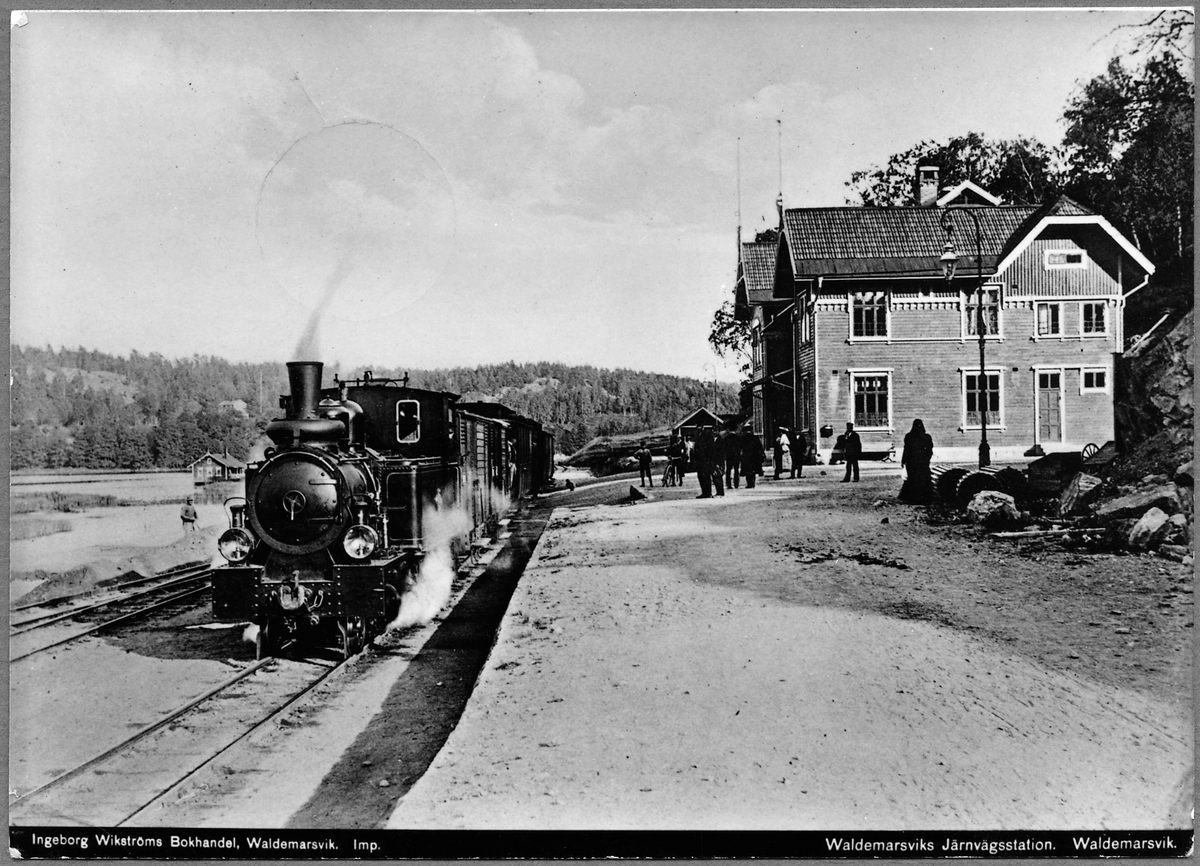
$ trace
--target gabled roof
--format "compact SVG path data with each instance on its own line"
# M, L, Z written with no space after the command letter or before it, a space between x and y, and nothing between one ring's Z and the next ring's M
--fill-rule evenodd
M677 431L685 426L715 426L721 423L721 419L711 411L704 407L695 410L677 423L673 425L672 429Z
M944 192L936 201L936 207L946 207L955 203L972 204L980 202L995 206L1002 204L1002 200L970 180L966 180L955 187Z
M1145 256L1105 219L1066 196L1062 196L1056 200L1035 210L1011 237L996 265L996 272L1004 271L1043 230L1046 226L1054 224L1062 225L1081 224L1097 225L1111 238L1147 276L1155 272L1155 267Z
M247 464L240 460L231 456L225 455L218 455L211 452L207 452L189 465L194 466L207 458L211 458L215 462L229 468L245 468Z
M885 275L937 276L941 274L939 260L947 238L940 221L952 208L907 208L830 207L789 209L785 211L785 238L796 279L820 276ZM984 270L992 270L1013 234L1037 209L1027 206L979 207ZM976 268L974 224L970 217L953 217L960 267Z
M756 241L741 244L741 262L746 291L746 304L757 305L771 301L777 250L777 241Z

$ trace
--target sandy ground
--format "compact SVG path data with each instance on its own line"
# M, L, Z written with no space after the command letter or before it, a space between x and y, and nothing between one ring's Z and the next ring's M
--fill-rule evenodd
M1192 739L1191 706L1050 669L1009 648L934 624L824 606L788 603L763 592L764 580L802 582L815 570L833 566L763 554L779 539L830 538L845 530L845 515L833 508L813 514L800 487L780 484L708 501L675 499L558 511L516 591L498 643L461 722L425 776L403 799L387 825L393 828L550 829L854 829L1161 828L1190 826ZM942 554L919 568L971 569L975 551L963 549L957 562Z
M59 513L15 516L14 521L37 518L69 522L70 531L10 543L10 601L15 602L53 575L87 566L91 573L83 579L93 582L133 571L148 575L184 562L210 560L216 555L215 540L228 525L222 506L215 504L198 504L197 532L187 536L183 532L177 504L95 508L77 513Z
M551 497L560 504L516 591L498 639L460 722L422 779L403 797L387 825L394 828L837 829L1169 828L1191 826L1192 703L1177 684L1190 681L1190 575L1149 560L1052 553L1021 557L960 527L929 527L910 508L895 504L892 474L865 473L863 485L838 485L832 475L733 491L723 500L696 501L694 487L654 491L649 501L620 505L628 480ZM248 750L237 767L262 784L200 804L176 826L283 826L318 787L377 710L401 666L391 663L337 683L338 695L305 712L303 725L276 731L271 746ZM186 561L211 543L224 521L200 509L209 534L183 539L174 507L160 505L161 515L106 508L121 529L98 531L95 544L24 561L77 566L101 550L113 563L143 556ZM181 656L217 660L208 646L181 650L164 635L150 661L174 665ZM46 720L44 697L41 712L13 724L31 730ZM571 507L586 497L610 504Z

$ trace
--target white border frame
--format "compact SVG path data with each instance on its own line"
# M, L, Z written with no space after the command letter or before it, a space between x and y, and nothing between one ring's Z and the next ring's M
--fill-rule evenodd
M986 375L996 375L998 380L999 408L998 417L993 424L992 412L989 413L987 430L1007 431L1005 412L1006 400L1006 390L1004 378L1005 367L985 367L982 372ZM968 368L960 366L960 432L977 431L982 430L982 424L976 424L972 425L967 423L967 396L968 390L966 382L967 376L979 374L980 368L974 367ZM977 393L977 389L973 389L973 393Z
M895 401L893 383L893 368L873 367L865 368L847 368L846 372L848 376L849 414L855 425L854 429L859 432L872 433L887 433L894 436L895 430ZM855 418L855 399L854 382L856 377L879 376L885 376L887 380L888 410L888 423L886 427L870 427L860 426Z

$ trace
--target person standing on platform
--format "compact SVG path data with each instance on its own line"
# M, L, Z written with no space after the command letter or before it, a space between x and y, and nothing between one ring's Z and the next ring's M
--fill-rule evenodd
M704 427L697 436L693 450L692 458L696 468L697 476L702 491L698 498L711 498L714 480L717 489L716 496L724 496L724 491L721 477L717 472L717 446L711 427Z
M930 467L933 451L932 437L926 432L922 419L915 419L911 430L905 437L901 465L906 471L907 477L900 490L899 497L902 501L914 504L927 504L932 500L934 493Z
M653 487L653 480L651 467L652 461L652 456L645 441L641 441L641 446L634 455L638 462L641 486L646 487L648 481L651 488Z
M796 429L790 432L790 451L791 455L790 472L790 478L796 478L802 477L802 470L808 451L807 438L802 430Z
M846 464L846 471L842 482L859 482L859 460L861 456L862 448L861 440L858 433L854 430L852 422L847 422L844 437L844 452Z
M751 427L747 425L743 430L739 438L741 463L741 472L746 481L747 490L754 488L757 476L762 475L762 465L765 458L765 452L761 440L754 433Z

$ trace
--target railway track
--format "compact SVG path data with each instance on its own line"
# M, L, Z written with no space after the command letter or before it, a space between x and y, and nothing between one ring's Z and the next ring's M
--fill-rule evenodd
M275 657L251 662L232 676L88 759L29 790L10 793L9 808L10 823L32 826L82 825L117 827L163 802L166 795L206 765L218 760L229 748L276 720L278 716L345 666L346 662Z
M207 565L189 567L153 577L128 581L118 586L116 595L95 601L77 601L63 610L54 601L12 609L18 611L44 610L12 622L10 628L10 665L46 651L131 621L139 619L208 591L210 587L211 571ZM87 621L96 614L102 617L97 621Z

